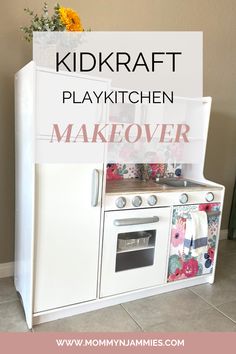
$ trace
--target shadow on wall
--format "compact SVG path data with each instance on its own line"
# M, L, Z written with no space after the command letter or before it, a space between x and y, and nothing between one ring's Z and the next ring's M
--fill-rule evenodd
M228 224L233 192L234 183L236 172L236 147L235 143L236 139L236 130L235 117L219 112L212 111L210 122L207 146L205 167L204 171L205 177L225 185L226 190L225 195L224 210L222 222L222 229L228 229ZM235 154L231 153L235 150Z
M14 258L14 184L15 186L14 179L14 74L32 58L32 46L25 42L22 38L22 34L19 30L19 25L15 22L11 29L8 28L7 32L3 31L1 33L1 49L0 82L0 122L1 126L0 133L0 159L1 163L0 176L0 223L1 227L0 238L0 263L11 262Z

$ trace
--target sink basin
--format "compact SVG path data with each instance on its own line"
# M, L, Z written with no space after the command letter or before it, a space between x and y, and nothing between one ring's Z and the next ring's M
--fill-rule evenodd
M196 187L203 184L195 182L193 182L189 180L185 179L177 180L162 179L158 181L155 182L158 184L164 184L173 187L181 188L188 187Z

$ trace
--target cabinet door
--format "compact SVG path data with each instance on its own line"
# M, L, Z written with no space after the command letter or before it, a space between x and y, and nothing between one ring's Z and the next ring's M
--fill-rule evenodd
M100 219L101 201L101 189L98 196L98 202L96 206L91 206L92 192L92 183L96 177L93 170L99 171L100 185L101 186L101 174L102 164L46 164L36 166L36 212L35 216L36 234L36 240L35 251L36 255L34 301L34 312L37 312L81 302L91 300L96 298Z
M202 210L209 211L216 211L220 210L220 203L211 203L207 204L176 206L173 209L170 251L168 273L168 281L174 281L194 277L200 275L211 273L214 265L214 256L216 243L219 233L219 216L214 216L208 217L208 241L207 252L201 254L197 257L193 257L190 251L189 255L185 255L183 251L185 235L185 229L186 219L182 218L182 216L194 211Z
M101 100L98 102L91 98L93 92L100 96L103 91L109 91L109 86L107 81L98 80L93 78L86 78L68 74L37 70L36 80L37 84L36 91L36 102L35 143L35 161L40 164L45 163L98 163L103 162L104 144L100 143L99 136L94 135L94 125L106 123L107 117L107 105ZM92 99L83 103L83 97L87 95ZM84 143L87 141L91 142L94 136L98 143ZM67 100L65 96L72 98ZM57 134L54 128L57 127Z

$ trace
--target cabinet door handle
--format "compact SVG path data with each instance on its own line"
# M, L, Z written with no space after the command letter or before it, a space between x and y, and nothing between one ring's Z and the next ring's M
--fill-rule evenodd
M152 217L140 218L136 218L118 219L114 220L114 225L117 226L123 226L138 225L142 224L155 223L159 221L159 217L158 216L154 216Z
M94 207L96 207L98 203L99 187L99 171L96 169L93 170L92 179L92 190L91 205Z

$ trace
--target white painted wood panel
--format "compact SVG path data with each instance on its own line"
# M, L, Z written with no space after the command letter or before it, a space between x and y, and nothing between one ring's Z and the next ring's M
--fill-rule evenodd
M34 135L35 113L35 66L32 61L16 74L15 81L15 276L14 280L17 291L20 293L24 307L28 327L32 328L32 309L33 287L33 276L34 222L34 191L35 175L34 152Z
M34 313L85 301L96 299L99 240L101 200L100 193L97 207L91 207L92 177L94 168L100 171L100 192L101 190L101 176L102 164L46 164L37 166L36 181L36 249L35 280Z

